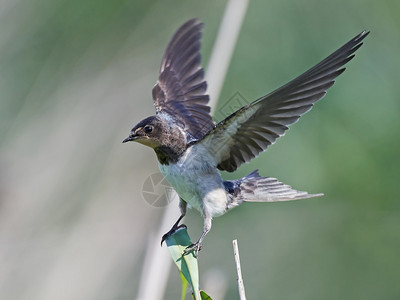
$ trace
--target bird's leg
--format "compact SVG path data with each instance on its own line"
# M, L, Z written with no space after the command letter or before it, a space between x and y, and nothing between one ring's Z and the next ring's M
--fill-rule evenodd
M192 251L194 251L195 256L198 257L198 254L201 249L201 244L203 240L206 235L210 230L212 225L212 219L210 215L203 212L204 216L204 226L202 234L197 242L187 247L184 251L184 256Z
M173 234L180 228L186 228L186 225L183 224L179 225L180 222L185 215L186 213L187 204L184 200L180 198L179 206L181 214L177 221L176 221L172 227L167 233L162 236L161 244L169 237Z

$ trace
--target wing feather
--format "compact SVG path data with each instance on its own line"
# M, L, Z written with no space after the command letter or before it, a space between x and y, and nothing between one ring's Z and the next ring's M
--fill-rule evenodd
M160 69L160 74L157 82L153 89L153 95L154 103L157 113L166 113L176 120L181 124L182 128L187 132L195 139L199 140L215 126L210 115L210 109L208 105L209 97L206 93L207 84L204 78L204 72L201 66L200 46L203 24L196 19L191 19L181 26L177 31L169 43L163 57Z
M310 110L315 102L321 99L329 88L334 84L334 79L344 72L345 68L340 68L354 57L353 53L361 47L362 41L369 33L364 31L340 48L312 68L280 88L240 109L215 126L213 130L206 135L200 143L207 147L212 151L219 169L231 172L235 170L242 164L251 160L275 142L277 138L283 135L290 125L296 122L300 116Z

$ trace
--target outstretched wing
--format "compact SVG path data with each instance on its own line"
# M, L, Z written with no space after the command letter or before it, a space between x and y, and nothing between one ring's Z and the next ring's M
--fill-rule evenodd
M201 66L200 46L203 24L196 19L191 19L182 25L177 31L169 43L163 57L158 80L152 91L154 103L157 113L166 113L182 124L184 130L188 132L196 139L200 139L215 126L210 115L210 109L208 105L209 96L205 94L207 86L204 76L204 71Z
M342 67L354 57L354 52L362 46L361 41L369 34L365 30L325 59L301 75L280 88L240 109L221 122L200 142L212 151L219 169L231 172L237 169L241 164L249 161L262 152L287 130L289 125L296 122L300 116L311 109L314 103L320 99L326 94L326 90L334 84L334 79L346 69Z

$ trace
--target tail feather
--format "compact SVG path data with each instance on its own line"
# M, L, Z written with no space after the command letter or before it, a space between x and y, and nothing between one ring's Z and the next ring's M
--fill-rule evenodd
M261 177L259 174L257 169L239 180L227 181L224 182L225 188L230 196L230 204L228 204L228 208L234 207L244 202L271 202L286 201L304 199L323 196L323 193L315 194L309 194L304 191L298 191L274 178L270 177Z

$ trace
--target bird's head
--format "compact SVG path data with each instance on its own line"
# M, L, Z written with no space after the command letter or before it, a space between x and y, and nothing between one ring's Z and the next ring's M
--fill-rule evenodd
M131 131L128 138L123 141L123 143L131 141L135 141L150 147L154 149L162 145L163 143L163 135L164 127L162 121L156 116L151 116L139 122Z

